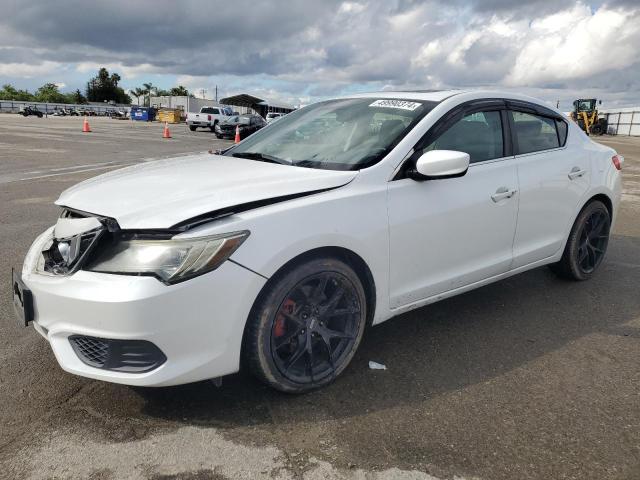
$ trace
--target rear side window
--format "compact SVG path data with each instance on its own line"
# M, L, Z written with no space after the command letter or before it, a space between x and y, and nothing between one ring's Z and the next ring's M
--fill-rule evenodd
M424 151L435 150L451 150L464 152L469 154L472 163L504 157L503 142L503 135L500 111L488 111L469 114L451 126L424 149Z
M567 138L568 130L568 125L565 121L556 119L556 124L560 146L564 146L566 142Z
M516 112L511 112L513 118L515 135L517 142L517 154L524 154L556 148L560 146L556 124L554 119L523 112Z

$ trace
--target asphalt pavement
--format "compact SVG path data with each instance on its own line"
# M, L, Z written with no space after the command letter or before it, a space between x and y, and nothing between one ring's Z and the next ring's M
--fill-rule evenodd
M162 139L162 125L90 117L93 133L83 134L80 118L23 118L16 115L0 115L0 246L0 402L0 478L121 479L349 478L372 479L639 479L640 470L640 137L601 137L595 140L612 146L625 156L623 201L604 264L593 279L582 284L559 280L546 268L540 268L406 314L369 330L352 365L340 379L326 389L301 396L284 395L269 389L244 372L225 378L221 389L208 382L162 389L133 388L71 376L60 369L47 343L31 328L18 328L13 316L9 278L12 265L17 267L34 237L55 222L59 209L52 203L63 189L91 176L130 164L228 146L206 131L191 132L183 125L171 126L172 140ZM369 370L370 359L386 365L388 370Z

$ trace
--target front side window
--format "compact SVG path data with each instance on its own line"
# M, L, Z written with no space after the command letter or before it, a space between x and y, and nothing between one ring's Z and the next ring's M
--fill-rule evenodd
M465 116L450 127L426 147L423 151L434 150L451 150L464 152L469 154L471 163L479 162L504 157L504 152L501 116L499 111L475 112Z
M227 151L224 155L249 158L265 158L282 163L314 168L341 170L355 170L369 166L381 160L437 103L428 101L366 98L356 98L325 101L294 111L252 135L240 144Z
M512 114L518 150L517 154L524 154L556 148L560 146L555 120L551 118L541 116L523 112L513 111Z

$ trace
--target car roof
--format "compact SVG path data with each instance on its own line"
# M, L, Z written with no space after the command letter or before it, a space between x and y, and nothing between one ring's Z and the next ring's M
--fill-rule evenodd
M519 100L536 104L544 107L558 113L562 113L550 103L540 99L510 91L492 90L458 90L450 89L448 90L413 90L376 92L362 93L345 96L342 98L367 98L420 100L427 101L440 102L453 97L461 97L459 101L463 101L487 98L497 98L511 100Z
M379 98L383 99L387 98L394 99L412 99L439 102L454 95L461 94L466 92L462 90L407 90L405 91L393 91L371 92L348 95L352 98Z

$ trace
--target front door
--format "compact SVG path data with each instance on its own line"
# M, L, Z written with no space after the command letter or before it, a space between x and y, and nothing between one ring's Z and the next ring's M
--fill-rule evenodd
M485 111L466 115L422 150L434 149L463 151L470 154L471 164L466 175L456 178L421 181L404 178L390 182L388 192L388 207L390 238L390 308L398 308L508 271L512 261L512 249L518 210L518 181L516 168L512 157L505 157L501 115L500 111Z

